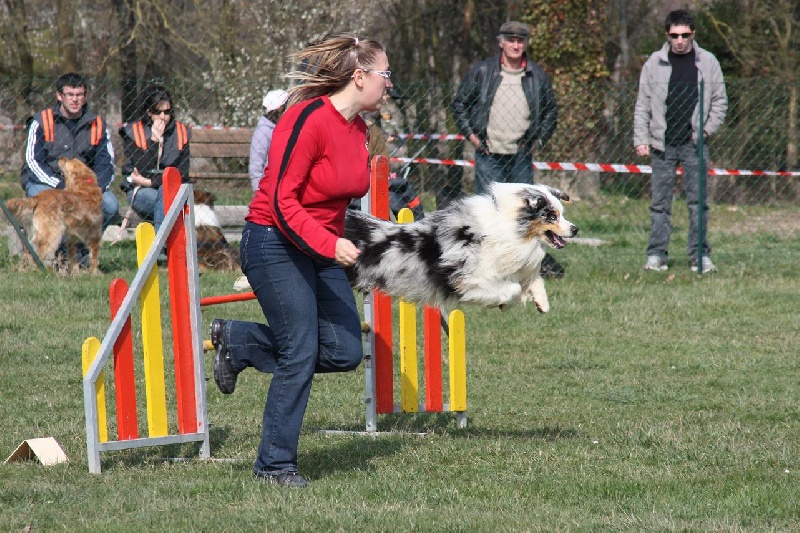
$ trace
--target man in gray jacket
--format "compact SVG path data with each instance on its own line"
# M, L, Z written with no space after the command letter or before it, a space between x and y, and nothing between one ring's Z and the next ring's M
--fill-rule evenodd
M705 239L703 249L698 254L699 176L698 140L701 134L704 140L715 134L724 121L727 110L727 97L722 71L714 55L698 46L694 40L696 28L692 17L686 10L676 10L667 14L665 28L667 41L661 49L650 56L641 72L638 96L635 107L633 145L638 156L651 156L652 171L651 182L651 232L647 248L646 270L667 271L668 247L671 230L670 222L677 167L681 165L683 172L683 188L689 212L688 252L692 270L705 273L718 271L711 259L711 246ZM703 130L699 132L699 84L703 81ZM704 143L703 154L706 169L709 163L708 149ZM709 210L706 202L702 207L704 214Z

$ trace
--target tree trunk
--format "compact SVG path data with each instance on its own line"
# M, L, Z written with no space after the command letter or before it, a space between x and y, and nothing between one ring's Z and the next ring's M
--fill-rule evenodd
M25 4L24 0L6 0L12 19L12 30L17 48L17 53L19 60L22 86L20 92L26 103L30 103L29 99L32 91L33 72L34 62L27 36L28 32Z
M125 0L113 0L113 7L118 19L120 30L118 37L118 45L120 52L121 88L121 116L123 121L127 122L137 118L137 57L136 42L132 37L135 21L135 16Z
M799 83L795 83L789 86L788 125L787 129L788 139L786 158L787 169L793 169L797 168L798 162L798 136L800 133L798 130L798 100L800 97Z
M82 69L78 57L76 41L74 31L74 8L70 0L57 0L56 9L56 20L59 50L61 61L61 69L63 73L72 72L78 72Z

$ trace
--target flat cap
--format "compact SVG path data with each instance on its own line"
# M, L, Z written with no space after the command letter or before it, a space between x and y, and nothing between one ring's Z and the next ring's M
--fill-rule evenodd
M500 28L500 35L505 36L513 36L527 38L530 34L530 28L527 24L517 21L508 21L503 24Z

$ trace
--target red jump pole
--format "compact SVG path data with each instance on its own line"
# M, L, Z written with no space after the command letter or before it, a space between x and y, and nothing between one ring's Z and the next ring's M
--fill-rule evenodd
M224 295L205 297L200 299L200 306L207 306L251 300L256 299L254 292L241 293Z
M392 329L392 302L389 296L376 290L373 293L374 311L375 369L376 412L381 414L392 413L394 408L393 391L393 352ZM371 176L370 199L372 214L383 219L389 219L389 193L388 189L389 175L389 166L388 159L383 157L372 158L371 167Z
M114 361L116 411L117 421L118 440L138 439L138 426L134 372L132 330L130 317L127 318L113 347ZM117 278L112 281L109 288L109 297L112 322L115 317L128 291L128 284L122 279Z
M167 263L172 323L177 404L179 433L193 433L199 431L195 398L193 345L190 325L191 321L187 261L185 217L188 213L188 206L184 204L182 216L178 217L167 239ZM181 176L178 170L169 166L164 172L162 186L165 214L169 211L181 185Z
M441 314L440 309L428 306L424 306L424 350L425 370L426 412L442 412L443 408L442 375L442 353L441 330Z

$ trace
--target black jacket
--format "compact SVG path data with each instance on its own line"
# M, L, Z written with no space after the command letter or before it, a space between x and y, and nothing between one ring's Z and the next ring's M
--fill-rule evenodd
M151 179L153 188L160 188L162 181L163 172L166 167L176 167L181 175L183 183L189 182L190 148L191 130L182 123L171 120L165 129L163 147L160 163L158 159L158 143L151 141L151 125L144 121L129 123L120 128L119 133L123 141L125 160L122 166L122 174L126 179L132 172L135 167L144 177ZM125 180L122 185L124 190L130 188Z
M24 155L24 163L21 170L21 184L24 190L28 182L40 183L55 188L63 188L64 184L58 162L59 157L77 158L89 166L97 174L98 184L103 191L108 190L115 176L113 148L104 121L84 105L81 117L70 126L68 119L61 114L60 103L51 108L51 121L45 119L46 110L29 118L29 126ZM52 131L52 139L47 139L51 135L45 131Z
M485 145L489 115L495 94L501 82L501 54L474 64L465 76L451 105L456 124L460 132L467 137L474 132ZM525 73L522 79L522 86L530 110L531 122L524 136L519 143L521 149L530 150L538 140L539 146L544 146L552 136L557 126L558 107L549 78L541 67L526 57Z

